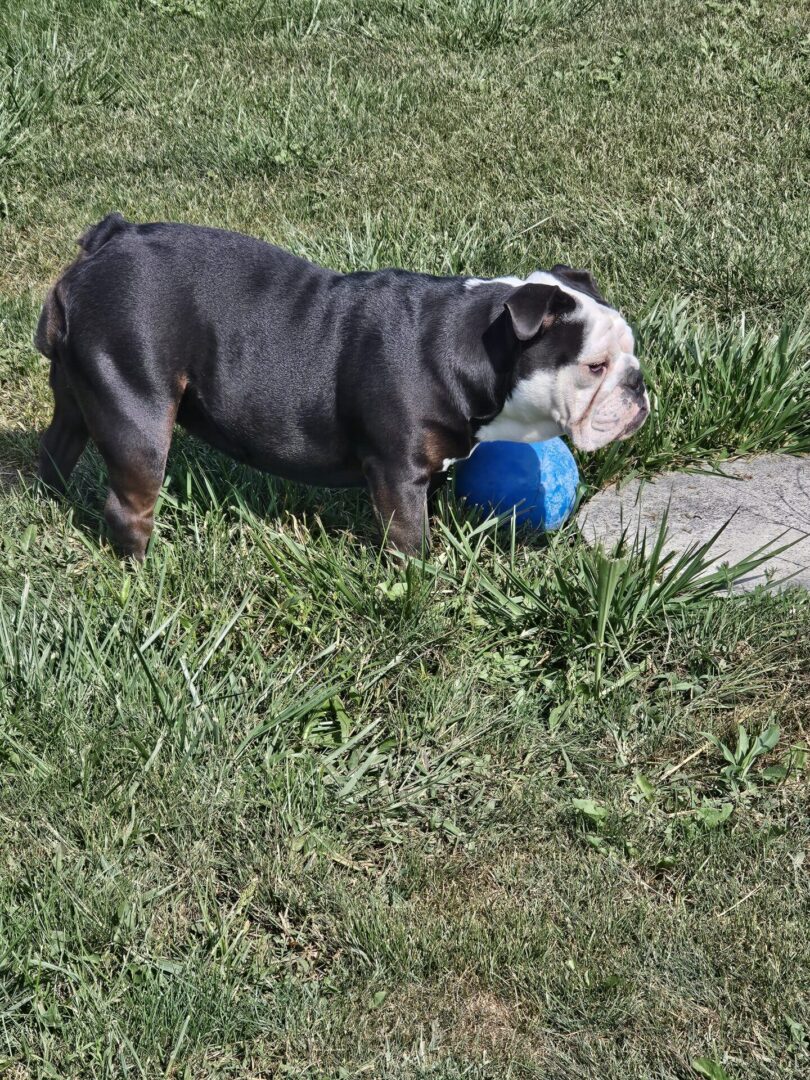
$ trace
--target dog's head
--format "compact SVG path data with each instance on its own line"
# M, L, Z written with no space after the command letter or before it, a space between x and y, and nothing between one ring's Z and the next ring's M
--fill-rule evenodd
M614 440L627 438L640 428L650 412L649 399L634 348L632 331L621 315L606 303L590 273L557 264L550 273L537 270L505 297L504 313L499 321L513 337L516 357L509 394L501 411L476 433L480 440L538 441L560 434L566 434L579 450L594 451Z

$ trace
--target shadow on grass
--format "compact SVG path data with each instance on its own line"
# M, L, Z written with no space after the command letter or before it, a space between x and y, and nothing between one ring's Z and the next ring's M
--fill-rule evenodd
M235 512L241 507L262 519L282 519L292 516L320 522L327 533L354 531L362 541L376 542L376 531L368 497L364 489L324 489L293 483L235 462L179 429L175 434L169 456L161 503L182 510ZM98 542L105 534L102 512L107 487L106 468L96 448L90 442L71 476L65 496L60 501L73 510L73 525ZM0 494L22 487L33 489L37 486L37 461L43 430L7 430L0 430Z
M22 480L31 482L35 477L38 448L42 432L32 431L4 430L0 429L0 492L11 489Z
M379 536L367 492L364 488L332 489L294 483L234 461L178 428L170 449L164 485L158 507L158 517L172 530L167 520L174 512L237 514L245 510L260 520L279 523L295 518L309 525L317 522L327 535L353 534L359 543L379 547ZM103 510L107 487L106 467L96 448L90 442L71 476L65 496L53 498L72 513L72 525L95 543L101 543L106 535ZM0 430L0 497L18 487L41 491L37 483L37 462L43 430ZM485 514L456 500L449 482L431 499L430 519L435 544L440 522L454 531L467 521L474 527L485 521ZM515 526L507 516L497 529L505 550L547 548L548 537L526 525ZM169 540L171 531L163 533Z

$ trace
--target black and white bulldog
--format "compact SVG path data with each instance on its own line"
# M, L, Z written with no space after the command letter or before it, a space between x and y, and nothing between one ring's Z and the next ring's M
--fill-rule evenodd
M246 235L183 224L133 224L112 213L80 238L81 255L62 273L45 300L35 338L36 347L50 360L55 413L41 445L40 474L45 484L60 492L90 437L108 466L109 488L104 517L121 552L144 558L175 422L238 460L292 480L327 486L367 485L381 529L391 545L405 552L419 552L426 540L428 496L443 482L451 462L468 456L482 440L537 441L565 433L579 449L591 451L636 432L649 413L649 403L628 323L602 297L591 274L560 265L525 278L437 277L395 269L340 274Z

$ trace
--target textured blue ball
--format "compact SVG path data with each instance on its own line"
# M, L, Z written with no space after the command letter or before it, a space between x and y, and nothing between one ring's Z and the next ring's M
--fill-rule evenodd
M579 478L576 461L563 439L555 438L543 442L525 443L498 441L480 443L470 457L455 466L455 495L486 512L506 513L516 509L516 522L530 524L541 530L553 530L564 522L574 506Z

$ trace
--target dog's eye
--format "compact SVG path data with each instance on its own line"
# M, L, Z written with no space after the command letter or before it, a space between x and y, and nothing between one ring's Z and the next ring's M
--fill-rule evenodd
M594 375L600 375L604 373L607 367L607 362L603 361L603 362L588 365L589 371Z

